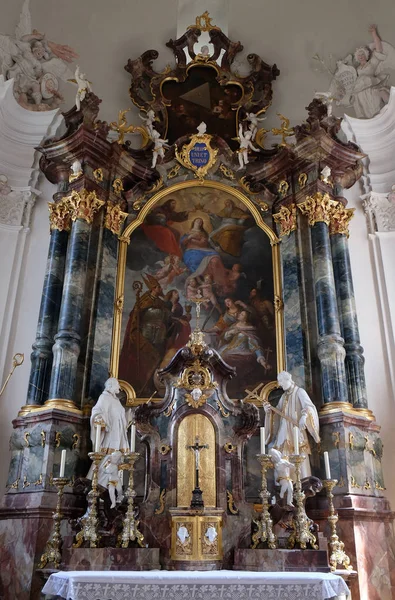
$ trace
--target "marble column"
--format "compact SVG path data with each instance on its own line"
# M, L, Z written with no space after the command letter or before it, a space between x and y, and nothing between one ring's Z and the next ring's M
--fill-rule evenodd
M333 208L338 204L330 199L329 195L318 192L313 196L309 197L298 206L302 213L308 216L310 226L313 262L314 284L319 339L318 340L317 351L321 367L322 390L324 403L335 402L348 402L347 385L345 366L345 356L344 341L341 334L332 261L331 246L329 234L329 225Z
M361 345L360 340L350 260L348 242L348 224L355 210L344 208L340 203L338 207L333 213L330 226L332 256L336 287L338 308L341 330L345 343L346 358L345 359L348 393L349 400L355 408L368 408L364 367L363 349Z
M89 192L84 189L78 192L74 191L67 199L71 210L71 217L73 222L69 239L65 270L65 275L58 328L53 349L53 361L49 393L49 398L46 402L45 406L60 408L67 410L77 410L74 401L77 373L77 366L81 343L81 332L83 325L83 316L84 298L87 291L85 287L87 278L90 238L94 216L102 206L104 202L97 197L95 192Z

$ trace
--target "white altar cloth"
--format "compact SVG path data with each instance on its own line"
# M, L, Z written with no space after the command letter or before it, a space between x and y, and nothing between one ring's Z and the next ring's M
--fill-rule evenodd
M43 594L53 595L68 600L242 600L324 600L349 595L348 586L340 576L328 573L262 572L240 571L158 571L80 571L60 572L52 574L42 590Z

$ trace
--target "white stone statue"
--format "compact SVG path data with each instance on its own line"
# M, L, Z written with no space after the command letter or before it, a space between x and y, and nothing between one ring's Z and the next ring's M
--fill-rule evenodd
M260 151L259 149L254 147L252 143L252 133L249 129L243 133L243 127L240 122L239 129L239 139L240 147L237 152L238 152L239 165L240 165L238 170L242 170L249 162L248 157L248 150L250 149L256 152Z
M151 136L154 142L154 147L151 167L152 169L156 167L158 156L160 156L163 160L164 156L164 148L169 146L167 144L168 140L163 139L160 137L160 133L153 128Z
M75 80L68 80L73 83L76 83L77 87L77 91L76 96L75 103L77 111L79 111L81 107L81 102L85 99L88 92L92 92L91 82L88 81L86 74L81 72L78 64L75 71Z
M109 453L117 450L126 451L129 447L127 437L128 421L125 409L117 396L120 391L119 381L115 378L109 378L105 384L105 388L92 410L90 422L91 426L91 436L92 444L95 445L96 425L101 425L100 449Z
M205 122L202 121L197 128L197 130L199 135L203 135L205 134L207 130L207 126Z
M57 44L46 39L45 35L32 28L29 6L29 0L25 0L19 22L14 36L0 35L0 50L1 72L5 79L14 79L14 95L20 105L29 110L43 111L56 109L64 98L58 91L59 85L59 78L66 82L73 75L66 63L70 63L78 56L69 46Z
M293 482L291 476L291 471L295 466L287 460L283 458L281 452L273 448L269 451L269 455L271 456L274 467L275 484L280 485L280 498L282 499L286 494L286 504L293 507Z
M301 466L301 478L311 475L311 470L308 456L311 452L310 445L307 433L311 435L317 444L320 440L318 412L306 391L295 384L290 373L284 371L279 373L277 379L279 385L284 391L276 408L282 412L282 417L271 410L271 405L267 403L264 407L266 415L265 429L268 433L266 442L286 456L294 454L294 427L297 426L299 430L299 445L300 453L306 455L306 459Z
M392 203L393 204L395 204L395 185L392 185L391 187L391 191L388 195L388 201ZM1 195L1 190L0 193Z
M70 168L71 172L69 176L69 182L71 182L75 180L80 177L83 173L82 165L80 161L77 159L72 164Z
M251 140L254 142L257 131L258 131L259 123L265 120L267 118L265 117L258 118L256 114L251 112L247 114L246 119L249 123L248 129L251 131L252 135Z
M369 32L372 36L373 42L366 46L357 48L353 55L350 54L342 60L337 61L328 93L328 98L334 98L338 106L353 106L357 118L373 118L389 100L388 71L395 69L395 48L387 42L382 41L377 31L377 25L370 25ZM315 55L315 59L319 60L326 69L330 70L319 56Z
M12 189L11 188L8 184L8 178L4 175L0 175L0 196L7 196L11 193Z
M119 466L122 461L123 457L122 453L117 450L110 454L110 455L103 463L102 467L99 471L98 483L101 485L108 488L111 504L110 508L114 508L116 504L122 502L123 496L123 492L121 479L119 476Z
M320 178L324 183L329 184L331 183L329 179L331 175L331 170L329 166L327 164L322 170L320 174Z
M147 116L145 117L140 114L139 115L140 118L144 121L145 125L146 128L151 138L153 138L153 125L156 119L154 111L152 109L148 110L146 114Z

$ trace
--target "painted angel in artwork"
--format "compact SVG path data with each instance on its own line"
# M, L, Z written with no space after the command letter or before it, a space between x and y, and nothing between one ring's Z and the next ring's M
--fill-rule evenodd
M1 73L6 80L14 79L14 95L19 104L28 110L41 111L56 109L64 99L59 91L59 79L66 81L73 75L66 63L70 63L78 56L69 46L57 44L46 39L45 35L32 28L29 6L29 0L25 0L19 22L14 36L0 35L0 51Z
M353 56L351 54L341 60L337 61L336 68L329 88L328 97L333 98L339 106L353 106L357 118L373 118L389 100L389 88L388 83L389 75L386 71L395 69L395 48L387 42L382 41L378 33L376 25L371 25L368 30L372 36L373 42L366 46L357 48ZM325 64L317 54L314 58Z

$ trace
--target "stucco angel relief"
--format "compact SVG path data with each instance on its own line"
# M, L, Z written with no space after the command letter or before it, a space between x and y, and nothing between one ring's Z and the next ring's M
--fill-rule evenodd
M376 25L372 25L368 28L374 42L355 50L354 54L349 54L343 59L337 61L334 73L319 56L315 54L314 59L319 61L324 68L333 75L328 92L316 95L322 96L329 105L334 100L338 106L353 107L357 118L373 118L389 100L389 71L395 70L395 48L390 44L381 40Z
M56 109L64 99L59 91L59 79L66 81L72 78L73 74L66 64L73 61L78 56L68 45L61 45L47 40L45 35L32 28L29 6L29 0L25 0L19 22L14 36L0 34L0 51L1 73L6 80L14 79L14 95L19 104L28 110L41 111Z

